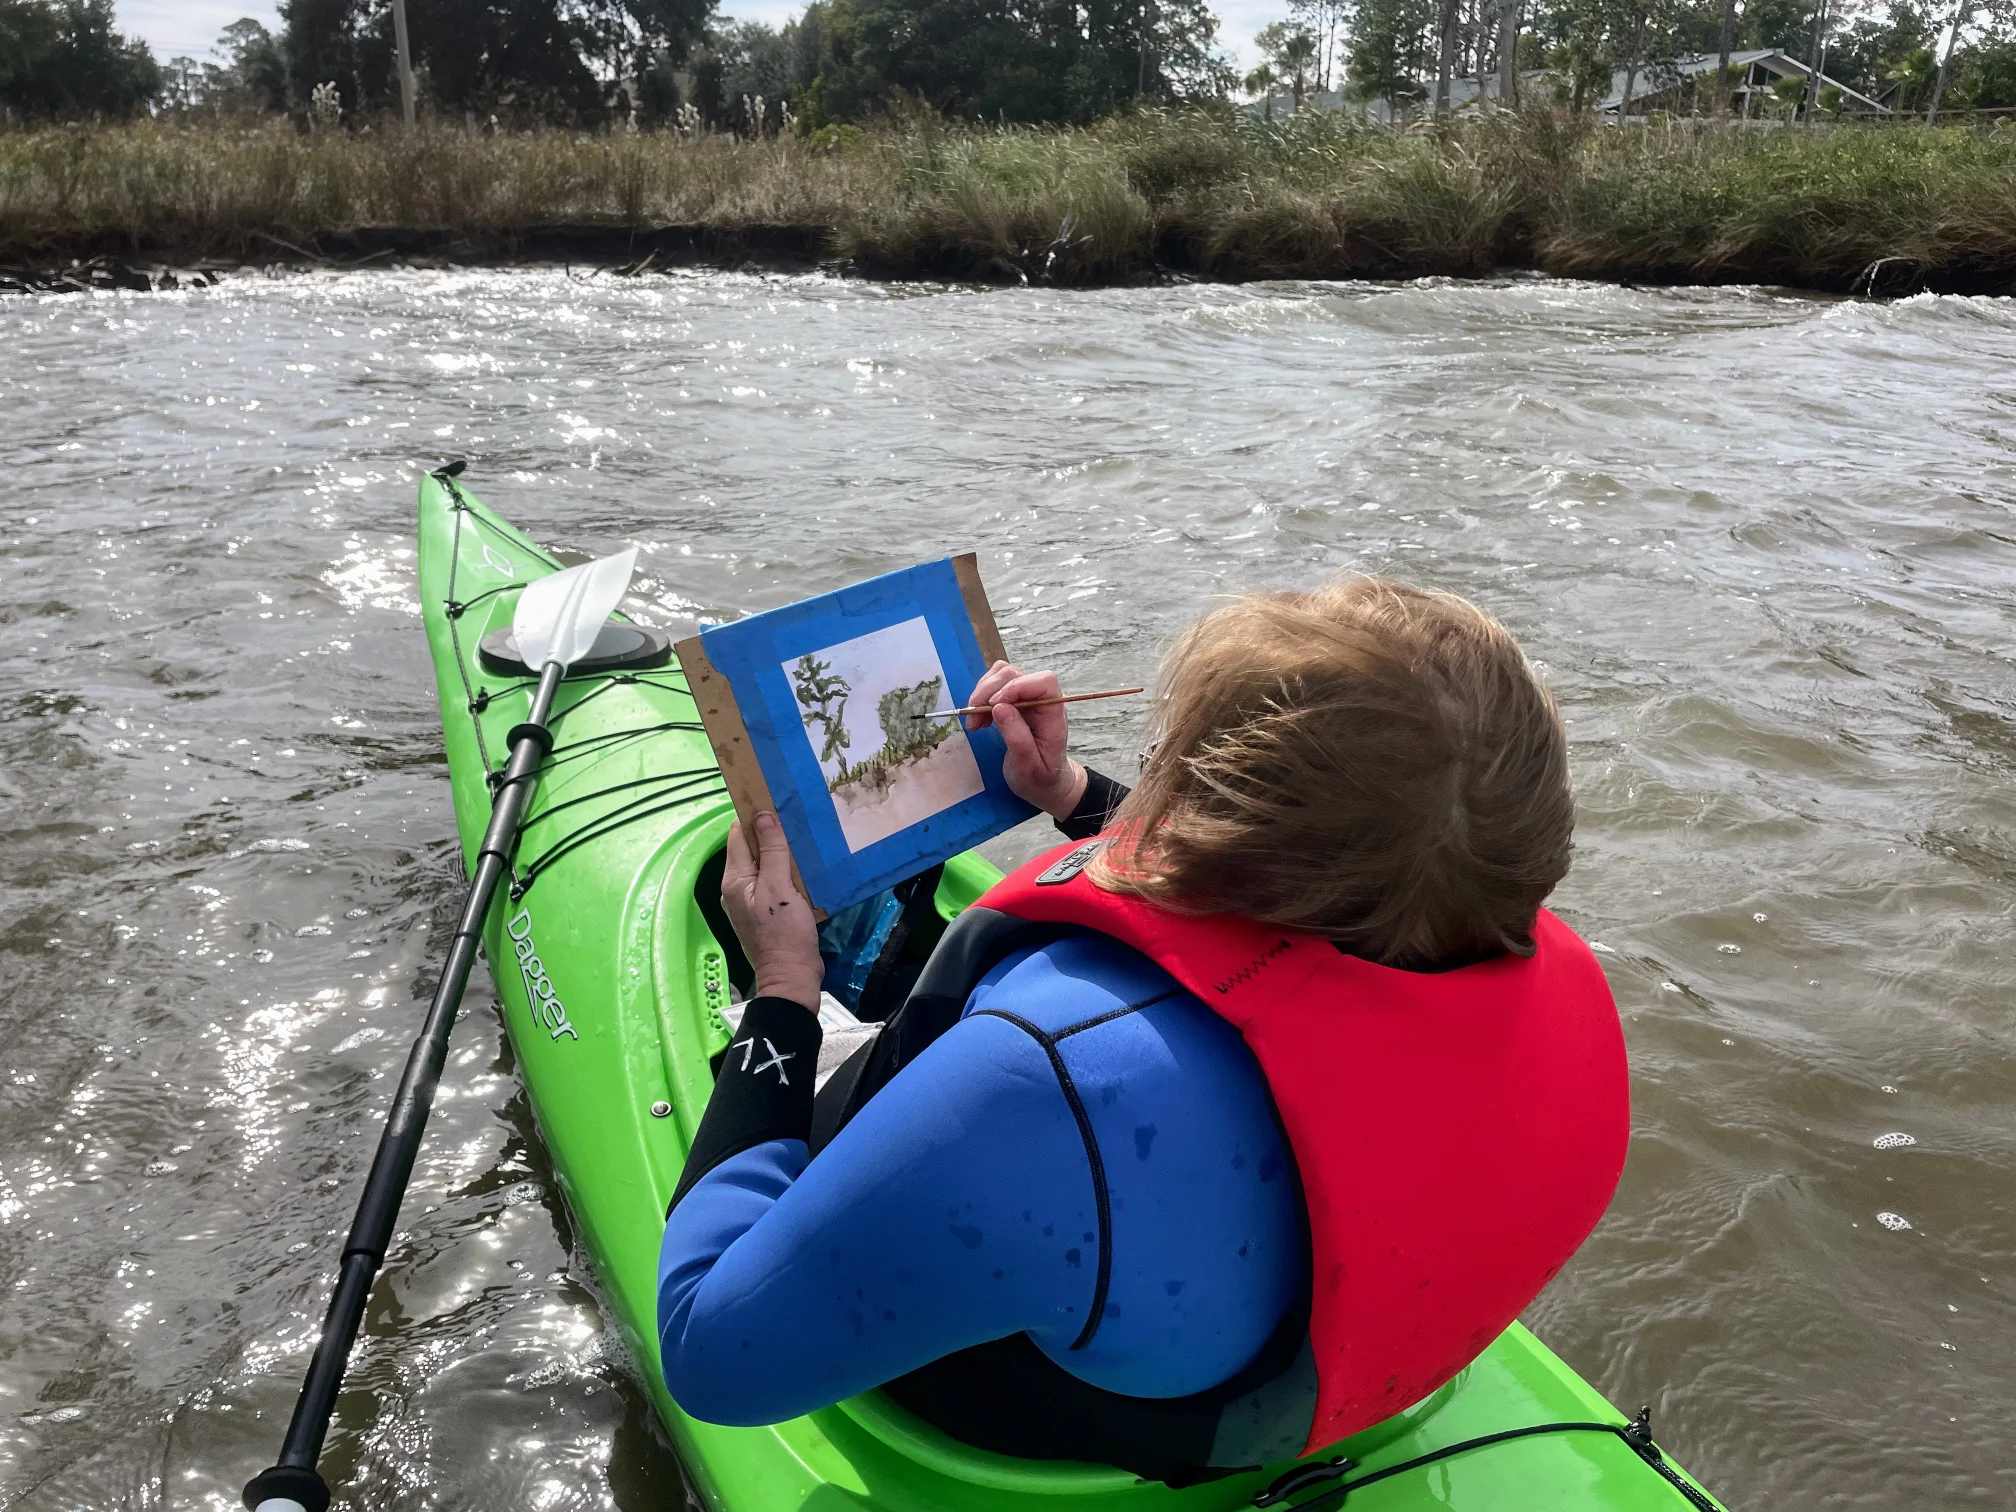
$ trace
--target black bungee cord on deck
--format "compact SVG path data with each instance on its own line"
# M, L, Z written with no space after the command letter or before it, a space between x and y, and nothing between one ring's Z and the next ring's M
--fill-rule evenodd
M627 825L697 801L723 788L717 765L672 769L576 795L529 815L519 828L521 836L565 809L640 787L657 788L594 818L555 841L521 873L514 870L509 887L509 898L517 902L552 864L584 846ZM479 751L488 767L479 717L495 699L532 688L532 679L518 679L497 688L471 686L454 621L464 609L517 584L500 585L463 603L454 599L455 576L460 563L459 546L452 557L446 605L451 633ZM705 728L698 720L670 720L603 732L554 745L546 758L546 770L611 752L620 745L673 731L698 732ZM646 671L611 670L597 681L597 685L550 717L548 725L556 730L571 716L616 686L639 686L691 696L682 682L663 681ZM501 770L485 771L494 796L505 779ZM449 482L461 510L481 520L460 503L460 492Z
M629 579L635 551L559 572L560 580L540 579L537 594L518 601L513 634L537 671L528 716L505 737L511 753L502 771L492 773L479 716L488 703L470 684L454 592L463 518L471 512L452 479L463 466L457 462L433 475L454 494L456 515L448 590L448 630L483 769L490 775L493 805L446 959L419 1035L412 1046L342 1252L337 1282L276 1462L244 1486L243 1502L252 1512L326 1512L332 1496L316 1468L374 1280L383 1265L446 1058L449 1037L495 895L506 880L513 896L523 890L513 862L534 789L554 750L555 701L569 667L589 658ZM698 800L698 793L624 817L646 795L589 824L554 847L542 863L647 813ZM610 749L622 738L643 738L652 729L575 742L577 756ZM680 787L696 787L705 779L682 771L666 775ZM674 729L687 722L673 721L653 729Z
M1724 1512L1720 1507L1672 1466L1652 1438L1649 1407L1643 1407L1631 1423L1567 1422L1534 1425L1492 1433L1452 1444L1394 1465L1386 1466L1349 1481L1341 1479L1359 1466L1344 1456L1291 1469L1254 1496L1251 1505L1258 1509L1281 1508L1288 1512L1333 1512L1344 1507L1354 1491L1472 1451L1513 1440L1560 1433L1587 1432L1608 1434L1620 1438L1649 1466L1674 1488L1696 1512ZM1289 1501L1295 1494L1328 1483L1327 1489L1298 1503Z
M664 797L664 792L647 794L585 825L556 843L512 880L509 893L513 901L521 899L550 866L572 852L633 822L691 804L709 794L724 791L718 770L693 773L678 787L699 788L698 792L685 792L661 802L652 801Z

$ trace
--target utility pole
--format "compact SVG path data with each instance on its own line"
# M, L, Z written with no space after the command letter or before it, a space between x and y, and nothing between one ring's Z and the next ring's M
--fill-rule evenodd
M1152 25L1152 12L1149 0L1141 0L1138 19L1139 37L1137 67L1137 97L1145 96L1148 90L1150 69L1150 41Z
M1442 0L1439 17L1439 35L1437 77L1433 106L1434 114L1438 116L1447 114L1451 109L1450 88L1452 71L1455 65L1461 0Z
M1630 108L1641 62L1641 51L1647 17L1641 4L1631 36L1628 58L1618 113L1618 124L1620 128L1628 126Z
M415 84L411 61L405 4L405 0L392 0L398 67L405 125L410 129L416 124Z
M1810 127L1813 123L1819 101L1821 72L1825 57L1825 37L1830 5L1828 0L1821 0L1815 20L1810 58L1808 87L1806 97L1804 125Z
M1717 115L1724 116L1730 114L1734 86L1729 76L1730 60L1733 46L1736 0L1725 0L1720 31L1717 79Z
M1938 113L1947 80L1952 55L1957 47L1959 32L1970 0L1956 0L1946 50L1940 62L1926 119L1928 127L1936 125Z
M1517 56L1520 25L1520 0L1500 0L1499 24L1499 104L1502 109L1514 109L1517 105Z

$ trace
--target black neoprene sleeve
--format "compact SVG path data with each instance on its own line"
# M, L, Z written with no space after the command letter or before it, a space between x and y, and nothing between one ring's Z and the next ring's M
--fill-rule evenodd
M815 1068L822 1035L816 1015L799 1004L782 998L753 999L724 1057L721 1070L672 1199L673 1208L702 1176L733 1156L774 1138L807 1140L811 1130ZM1131 789L1089 768L1087 787L1071 814L1055 823L1067 839L1087 839L1099 833Z
M1106 827L1113 813L1132 790L1093 769L1087 768L1088 785L1070 815L1055 821L1056 827L1069 839L1078 840L1090 839Z
M676 1205L702 1176L736 1154L777 1138L809 1141L813 1111L814 1081L823 1032L816 1014L794 1000L761 996L751 1001L724 1055L714 1088L668 1210Z

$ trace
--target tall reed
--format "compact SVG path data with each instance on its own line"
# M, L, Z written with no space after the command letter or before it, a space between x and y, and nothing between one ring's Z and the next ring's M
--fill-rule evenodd
M382 134L148 124L0 132L0 258L47 259L87 248L175 258L256 256L371 227L425 233L443 255L501 256L519 234L552 227L691 228L729 238L759 228L787 228L837 258L878 273L1102 283L1180 272L1225 278L1468 275L1514 266L1594 278L1779 282L1847 290L1887 267L1890 286L2001 287L2016 282L2016 129L1849 127L1818 131L1692 126L1604 129L1545 111L1403 132L1310 112L1270 126L1231 110L1145 111L1081 129L955 127L927 119L762 141L549 131L491 137L440 127Z

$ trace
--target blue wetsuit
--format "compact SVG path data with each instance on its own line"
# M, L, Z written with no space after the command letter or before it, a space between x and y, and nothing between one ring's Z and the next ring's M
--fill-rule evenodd
M774 1100L678 1198L665 1228L659 1271L659 1326L665 1384L684 1410L708 1422L770 1424L822 1407L972 1345L1025 1331L1056 1364L1095 1386L1137 1397L1180 1397L1227 1381L1253 1358L1308 1284L1299 1196L1259 1066L1233 1029L1146 958L1104 937L1073 937L1007 958L975 987L961 1019L871 1099L815 1161L803 1137L761 1137L766 1129L809 1128L809 1077L779 1084L817 1053L817 1025L802 1007L759 998L743 1023L755 1053L732 1051L721 1078L739 1097ZM1102 1317L1080 1349L1102 1259L1086 1126L1107 1180L1111 1218L1110 1276Z

